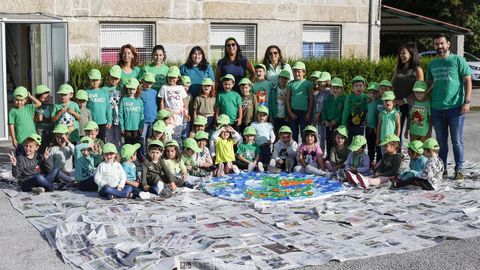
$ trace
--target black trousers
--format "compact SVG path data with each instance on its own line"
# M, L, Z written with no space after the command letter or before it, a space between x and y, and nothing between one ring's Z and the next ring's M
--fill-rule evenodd
M377 163L381 160L382 157L381 146L376 145L376 135L375 129L367 127L366 128L366 137L367 143L368 155L371 163L375 159ZM375 157L375 152L376 154L376 160Z
M396 182L394 186L395 188L399 188L404 187L409 185L413 185L421 187L424 190L434 190L433 186L426 180L421 178L413 177L404 181Z
M124 134L125 144L134 144L139 143L139 141L140 135L139 130L133 130L131 131L125 130Z

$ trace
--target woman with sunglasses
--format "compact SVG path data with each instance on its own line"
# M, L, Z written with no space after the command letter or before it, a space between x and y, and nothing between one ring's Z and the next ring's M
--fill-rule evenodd
M273 88L277 88L279 75L282 70L286 70L289 71L290 77L289 81L293 79L293 75L292 70L290 65L284 61L281 49L275 45L271 45L266 49L264 57L262 62L266 66L267 70L266 79L273 83Z
M223 86L220 78L221 78L227 74L232 74L235 79L235 84L233 89L239 93L239 89L238 82L243 78L244 78L248 70L250 81L254 81L255 77L255 70L252 64L247 57L243 56L240 46L237 42L235 38L230 37L225 40L225 46L224 57L218 61L215 76L216 84L215 82L216 90L216 94L223 90Z

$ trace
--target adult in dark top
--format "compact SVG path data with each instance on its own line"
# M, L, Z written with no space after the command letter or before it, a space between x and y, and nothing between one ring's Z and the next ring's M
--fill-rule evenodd
M247 70L250 74L249 79L253 82L255 78L255 71L252 63L247 59L249 58L243 56L240 46L237 42L235 38L230 37L225 40L225 46L224 57L218 61L215 74L215 85L218 94L223 88L220 78L228 74L232 74L235 78L235 85L233 89L239 93L239 88L238 84L241 79L245 77Z
M204 78L210 78L213 80L215 79L215 75L212 67L206 58L204 51L200 46L194 46L191 50L185 64L180 66L180 72L183 77L185 75L190 77L191 83L189 90L193 97L193 99L201 93L201 83ZM193 104L193 100L191 101Z
M394 104L399 107L401 114L401 127L400 134L402 134L405 123L409 114L409 106L413 101L414 96L412 89L416 80L424 81L424 72L420 65L420 61L418 51L416 47L413 43L409 42L401 46L398 51L397 63L395 72L392 79L393 87L396 99Z

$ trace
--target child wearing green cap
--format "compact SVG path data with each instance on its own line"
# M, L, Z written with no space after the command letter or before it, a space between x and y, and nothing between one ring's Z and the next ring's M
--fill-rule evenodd
M344 84L343 86L343 81L339 78L334 78L331 82L331 95L326 96L322 109L320 117L320 121L325 128L325 135L326 145L327 157L330 156L331 149L334 145L335 139L335 131L337 127L341 125L341 119L343 111L345 100L345 96L342 95ZM317 121L319 116L317 111Z
M139 189L140 183L140 178L137 172L137 168L135 163L134 163L137 159L137 152L141 146L139 143L133 144L135 145L129 144L124 144L121 149L122 167L126 175L126 184L132 188L133 197L137 197L141 190Z
M97 138L99 132L99 128L97 124L93 121L91 121L86 124L85 123L84 129L86 136L87 136L93 139L94 150L100 154L98 155L94 155L95 165L96 167L102 160L101 156L104 143L105 145L104 141L99 138Z
M53 129L54 139L54 145L50 149L50 157L55 168L59 168L59 170L67 175L73 175L74 173L73 167L74 145L69 141L68 136L69 128L64 124L59 124Z
M211 173L203 169L196 164L197 154L202 151L195 140L192 138L188 138L184 140L183 145L184 148L181 155L181 159L185 166L187 170L187 178L185 183L185 187L194 188L198 187L200 183L204 182L211 174Z
M34 118L35 109L41 107L41 102L29 93L25 87L19 86L14 91L14 108L10 109L8 118L8 122L10 134L12 141L13 147L16 149L17 153L23 153L23 146L22 144L25 139L32 134L35 133L35 129ZM33 104L26 104L27 98L31 100Z
M384 103L384 109L380 112L378 116L377 131L377 136L376 143L377 145L384 141L388 135L393 134L400 138L400 134L401 130L400 123L400 113L394 105L395 95L392 91L388 91L383 94L382 99ZM384 147L382 150L382 155L384 152Z
M162 158L163 148L163 142L156 140L152 140L148 145L147 157L142 164L142 186L144 191L152 193L164 198L169 198L173 196L173 195L170 183L174 183L175 179L174 177L167 168ZM143 197L141 193L140 192L140 196Z
M256 133L256 137L255 142L259 146L260 152L260 160L261 164L268 164L270 160L272 144L275 142L275 135L274 131L273 126L269 121L269 112L268 108L262 105L258 107L256 117L256 121L250 125L255 129Z
M232 91L235 85L235 79L232 74L228 74L224 76L223 75L222 79L223 90L218 95L215 106L215 118L218 122L218 116L221 114L225 114L229 116L230 122L229 124L238 129L242 123L243 112L242 103L242 99L236 91Z
M207 118L207 125L206 130L210 131L213 127L213 123L215 111L216 96L213 84L213 80L210 78L204 78L201 83L201 93L195 99L193 103L193 118L196 119L199 114Z
M57 92L60 103L55 105L52 114L52 119L55 125L60 124L65 124L69 129L69 139L72 143L76 143L79 139L78 130L78 121L81 119L79 105L75 102L71 101L71 98L74 92L72 87L68 84L61 85Z
M78 128L79 136L81 137L85 136L85 133L84 128L85 124L91 121L92 121L92 116L90 111L86 106L88 99L88 95L86 91L81 89L76 91L75 98L77 104L78 104L80 111L79 130Z
M255 142L256 130L251 126L245 128L243 134L245 140L241 142L238 146L236 153L236 158L234 170L235 173L240 173L239 169L244 170L246 169L248 172L252 172L256 167L260 172L264 171L263 163L259 162L260 156L259 157L260 151L258 146Z
M275 134L278 134L279 130L282 126L286 125L285 119L287 115L286 112L286 98L287 84L289 81L291 76L291 72L287 70L282 70L278 76L278 81L276 85L272 90L272 100L276 103L271 106L276 107L276 113L272 114L273 118L273 122Z
M129 80L125 86L128 96L122 97L119 108L119 121L122 134L125 139L125 144L134 144L140 141L140 139L144 126L144 111L143 102L140 97L141 93L142 92L138 89L139 85L138 79L133 78Z
M410 178L415 176L424 169L427 159L423 154L424 150L423 149L423 142L422 142L418 140L414 140L416 141L411 141L407 146L408 152L409 158L410 156L409 168L405 170L399 175L398 179L402 180L406 180Z
M235 129L228 125L227 125L220 128L212 134L211 141L213 141L215 148L215 163L217 166L217 176L223 176L232 172L233 171L235 158L234 146L242 141L242 137L240 135Z
M345 167L343 171L337 171L341 174L344 172L345 179L352 183L352 179L351 175L356 175L354 174L360 173L364 175L368 175L370 168L370 161L368 156L365 150L367 147L367 142L365 137L361 135L357 135L352 138L352 141L348 148L350 152L345 163Z
M47 86L43 85L38 85L35 89L34 96L43 104L35 110L35 119L34 117L36 133L41 135L43 143L40 147L38 151L41 155L47 146L48 146L51 139L51 133L53 129L53 123L51 117L51 112L53 109L53 104L50 104L51 90Z
M152 87L155 82L155 75L149 72L143 73L142 85L141 98L143 103L144 111L144 125L142 134L142 138L145 139L151 136L153 131L153 125L156 119L158 111L158 107L156 101L157 91L154 89Z
M193 124L193 128L190 132L189 134L189 138L194 138L196 133L200 131L205 131L208 124L208 122L207 118L201 115L199 115L194 119Z
M60 171L59 169L54 167L50 158L50 153L48 147L45 151L43 155L38 154L38 150L41 143L41 136L35 133L33 133L25 138L23 142L24 154L16 155L13 152L8 154L12 165L12 175L16 178L21 190L27 192L32 191L36 193L39 193L47 191L53 191L55 188L54 181L57 179L63 181L70 181L71 179ZM33 118L33 112L32 114L32 120Z
M163 158L166 168L174 177L175 181L171 182L170 185L171 190L174 191L176 190L177 186L184 186L185 181L186 181L188 176L186 167L184 163L181 158L181 154L178 142L173 140L170 140L165 145L165 149L163 154Z
M210 172L215 170L215 167L213 165L213 161L208 147L209 134L204 131L200 131L196 133L194 138L197 142L197 146L200 148L200 152L196 153L195 156L195 161L198 167L205 170Z
M416 176L403 181L399 181L395 179L392 179L392 184L394 188L399 188L410 185L420 186L424 190L435 190L438 188L438 184L442 181L444 168L443 161L439 157L438 152L440 148L438 142L432 138L427 138L423 144L424 154L426 158L428 158L422 171L416 175Z
M304 134L302 140L303 143L300 146L298 150L298 156L297 158L299 165L294 168L295 172L305 173L312 174L321 175L325 175L325 168L323 160L323 153L318 143L318 133L315 127L309 124L304 130Z
M254 119L257 109L258 105L257 101L257 97L251 91L251 81L247 78L243 78L239 83L240 92L242 96L242 124L239 130L243 130L251 124Z
M80 143L75 146L75 180L78 184L78 188L82 191L97 191L98 187L94 181L94 172L95 168L94 161L94 157L97 157L101 155L98 145L95 145L93 139L87 136L85 136L80 139Z
M328 171L332 172L336 172L341 169L345 168L345 163L349 156L350 152L346 144L348 140L348 129L344 126L339 126L335 131L335 145L331 149L330 154L327 161L325 161L325 166Z
M321 114L323 111L326 98L331 95L331 77L330 73L326 72L320 72L317 80L316 81L317 86L313 93L313 111L312 120L315 124L317 128L318 132L319 142L320 147L325 154L326 151L328 156L328 148L329 147L325 148L327 139L326 134L326 127L323 123L321 118Z
M271 92L273 85L270 81L265 79L266 73L266 69L265 65L261 64L256 64L255 69L256 78L252 86L252 93L256 96L258 105L263 105L270 109L274 108L274 102L272 99Z
M272 173L278 173L280 169L281 171L291 172L297 162L296 160L297 156L298 145L296 141L292 137L292 132L289 126L283 125L279 130L279 137L278 141L274 144L272 156L268 167L268 171Z
M342 125L346 125L348 129L350 136L364 135L365 123L365 119L367 112L367 102L368 96L364 92L366 86L365 83L365 79L361 76L356 76L351 80L352 86L352 93L346 97L342 117Z
M411 107L409 114L406 128L404 133L404 137L408 138L410 134L410 141L416 140L425 141L426 139L431 137L432 128L431 107L431 101L427 99L427 95L426 92L428 87L425 81L416 81L413 87L415 98Z
M118 65L114 65L109 69L108 84L101 87L109 94L109 101L111 105L112 117L112 124L110 128L111 129L107 129L106 136L106 141L114 143L119 150L121 141L121 132L119 124L118 106L119 106L122 94L121 92L122 88L120 86L120 79L122 75L122 68Z
M372 166L379 162L382 156L381 147L378 147L377 138L377 132L378 118L379 112L383 111L384 107L382 100L379 100L379 96L378 89L379 87L377 82L371 82L367 88L368 94L366 124L365 136L367 140L368 153Z
M191 120L192 120L191 116L193 113L193 97L191 93L189 91L191 84L191 80L189 76L183 75L182 75L180 80L183 87L187 96L184 100L187 104L187 111L188 117L184 117L182 127L182 137L181 135L182 140L186 139L188 136L191 129Z
M101 78L101 72L97 69L92 69L88 74L90 81L90 88L86 90L88 94L87 108L91 111L92 115L92 119L98 124L99 128L99 133L98 137L104 141L106 141L106 137L107 129L110 129L112 124L112 110L110 100L110 96L108 92L104 88L100 88Z

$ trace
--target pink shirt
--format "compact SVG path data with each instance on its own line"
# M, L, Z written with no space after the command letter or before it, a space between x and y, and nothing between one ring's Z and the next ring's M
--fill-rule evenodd
M302 144L299 148L299 152L304 158L306 164L317 163L319 158L323 158L323 153L321 149L318 144L310 145L312 146L307 146L306 144Z

